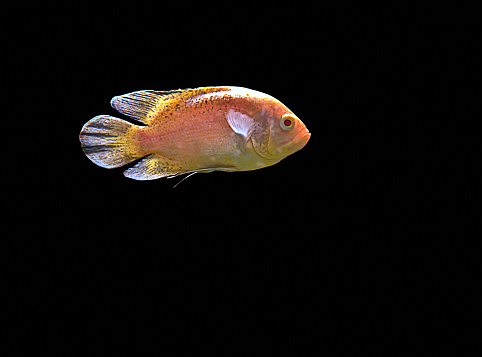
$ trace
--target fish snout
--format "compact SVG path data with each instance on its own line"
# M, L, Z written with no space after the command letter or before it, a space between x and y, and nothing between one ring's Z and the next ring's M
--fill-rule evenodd
M309 140L311 136L311 134L305 126L304 128L299 131L291 140L291 144L293 149L293 151L297 151L301 149L306 145Z

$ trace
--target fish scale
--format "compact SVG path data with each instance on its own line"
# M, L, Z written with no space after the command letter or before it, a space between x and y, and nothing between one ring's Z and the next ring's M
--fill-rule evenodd
M146 125L140 126L109 116L98 116L86 123L79 137L86 156L99 166L108 168L119 167L140 158L145 157L137 165L125 171L124 176L139 180L147 180L193 172L230 171L248 171L273 165L305 146L311 135L304 124L283 104L269 95L245 88L237 87L204 87L194 89L167 91L139 91L112 98L111 104L118 111Z

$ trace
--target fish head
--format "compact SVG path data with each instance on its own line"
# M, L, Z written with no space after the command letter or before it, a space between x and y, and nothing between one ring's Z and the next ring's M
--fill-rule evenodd
M303 148L307 143L311 135L302 121L290 111L286 109L273 111L269 113L262 113L256 122L263 124L259 126L261 130L256 131L253 136L253 142L254 150L261 156L267 159L276 160L280 160L289 155Z

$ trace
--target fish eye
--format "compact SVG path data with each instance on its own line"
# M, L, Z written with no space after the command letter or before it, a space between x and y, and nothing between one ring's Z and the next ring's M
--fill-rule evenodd
M283 130L289 130L293 129L295 122L294 117L289 114L284 114L280 122L280 125Z

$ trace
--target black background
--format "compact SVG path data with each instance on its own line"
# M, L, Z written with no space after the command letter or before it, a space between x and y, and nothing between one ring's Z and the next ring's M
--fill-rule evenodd
M26 111L33 109L26 122L29 141L23 141L22 169L30 161L26 182L10 176L13 184L22 185L15 195L22 208L14 213L18 230L11 256L17 266L11 273L21 275L8 290L20 309L12 314L28 344L69 355L93 351L158 351L173 355L186 355L188 349L210 352L223 348L227 356L267 354L281 347L303 356L308 350L316 353L426 351L453 343L462 352L476 332L468 324L475 304L470 295L474 262L465 255L473 245L464 241L477 214L461 203L472 195L465 189L472 181L459 157L465 144L458 115L469 99L460 93L472 79L469 69L474 63L470 34L476 30L468 9L453 8L448 5L405 7L336 3L323 5L216 3L181 4L170 9L141 3L113 7L70 5L49 10L40 6L18 14L17 40L11 42L20 54L10 72L22 88L17 92ZM124 178L122 169L104 170L87 160L77 138L84 123L100 113L121 116L108 105L111 97L142 89L166 90L220 85L241 86L268 93L283 102L304 122L313 135L305 148L272 167L251 172L198 174L172 189L178 179L140 182Z

